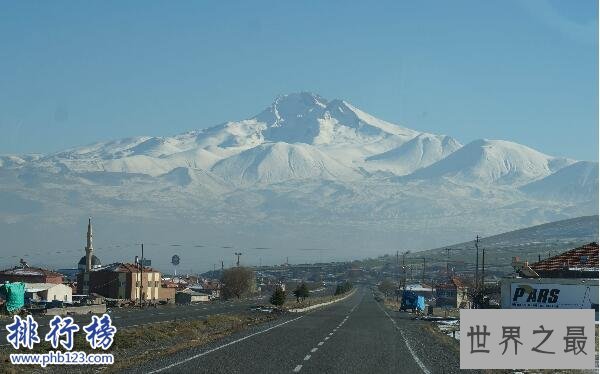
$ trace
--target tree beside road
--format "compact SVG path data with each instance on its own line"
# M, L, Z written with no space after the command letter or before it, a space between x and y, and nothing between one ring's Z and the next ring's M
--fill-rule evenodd
M248 294L251 290L252 283L254 278L254 272L248 268L244 267L238 267L225 270L224 271L221 279L223 284L223 296L227 299L234 297L239 298Z
M299 303L301 298L303 302L307 297L311 296L308 288L306 284L303 282L296 289L293 293L298 303Z
M335 295L340 295L345 293L351 290L353 286L351 282L347 281L345 281L337 285L335 293Z
M276 287L270 299L270 303L274 305L279 307L283 305L285 302L286 296L285 292L280 286Z
M395 288L396 288L394 283L388 279L387 278L383 280L382 280L378 287L379 291L383 293L386 297L390 296L394 292Z

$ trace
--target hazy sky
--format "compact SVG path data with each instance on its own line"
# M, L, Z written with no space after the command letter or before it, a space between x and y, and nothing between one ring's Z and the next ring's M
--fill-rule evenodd
M549 154L592 160L598 159L598 0L560 1L393 1L385 2L328 1L274 2L144 1L3 2L0 11L0 154L55 151L100 140L139 135L169 135L254 115L270 103L276 95L303 90L315 92L327 98L343 98L375 116L419 130L452 135L464 143L481 137L517 141Z

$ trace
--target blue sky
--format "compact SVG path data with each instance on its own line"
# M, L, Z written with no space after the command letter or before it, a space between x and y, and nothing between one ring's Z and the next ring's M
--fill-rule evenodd
M480 138L513 140L553 155L592 160L598 160L598 12L596 0L563 1L508 0L504 1L397 1L366 3L334 1L272 2L110 2L4 2L0 14L0 154L56 151L101 140L140 135L169 135L254 115L270 103L277 94L299 91L313 91L327 98L343 98L375 116L419 130L451 135L464 143Z

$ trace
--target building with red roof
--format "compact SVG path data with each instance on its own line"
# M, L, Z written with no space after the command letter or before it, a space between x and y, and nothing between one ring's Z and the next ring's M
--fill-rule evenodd
M0 271L0 283L9 282L39 283L45 283L62 284L64 278L62 274L42 268L25 266L18 266L11 269Z
M597 242L592 242L538 262L534 263L529 266L536 273L541 277L562 278L598 278L599 266L599 246Z

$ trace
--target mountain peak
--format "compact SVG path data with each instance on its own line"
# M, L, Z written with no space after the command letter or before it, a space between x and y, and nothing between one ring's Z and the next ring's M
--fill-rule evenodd
M257 120L264 122L276 127L281 125L285 121L295 117L300 117L316 110L318 111L326 106L328 101L322 97L316 94L308 92L300 92L281 95L278 96L271 105L258 115L256 117Z

